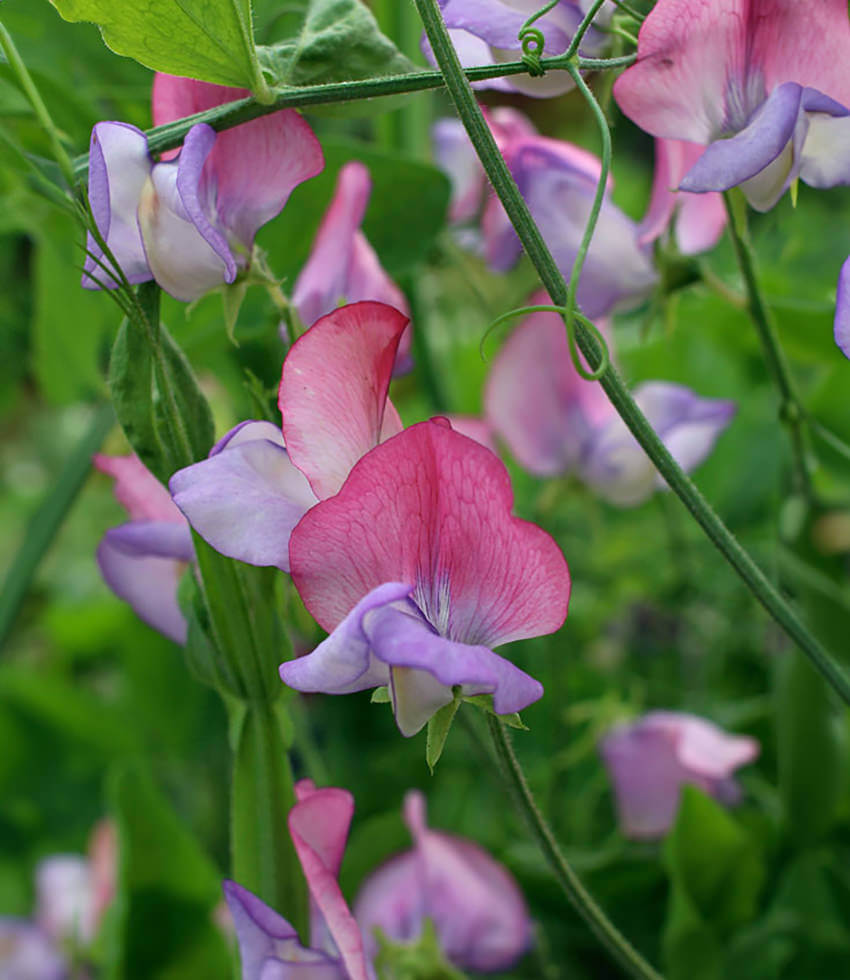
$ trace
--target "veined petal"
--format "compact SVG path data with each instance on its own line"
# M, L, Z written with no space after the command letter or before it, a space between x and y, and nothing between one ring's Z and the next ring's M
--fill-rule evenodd
M520 323L507 340L492 365L484 393L486 416L493 429L504 439L515 458L530 472L543 476L552 476L567 472L578 464L591 432L615 413L599 384L582 379L572 363L563 319L556 313L540 312L531 314ZM532 305L549 303L547 294L538 294L531 298Z
M305 603L323 627L332 630L369 591L386 582L406 582L416 586L412 598L430 624L443 635L459 642L488 647L557 630L565 618L570 587L567 566L555 542L539 527L511 516L513 499L507 470L492 452L451 429L447 422L437 420L412 426L368 453L354 468L340 491L308 512L293 533L290 548L293 578Z
M214 209L220 225L250 252L257 229L279 213L297 185L322 171L324 162L321 146L307 123L293 110L282 110L242 124L219 134L208 159L205 176L215 191ZM158 74L154 86L154 121L157 125L250 95L246 90L223 87L199 81Z
M177 585L185 563L193 558L190 529L184 524L145 521L129 523L107 531L97 549L97 559L103 578L114 593L129 603L143 621L179 644L186 643L186 624L177 602Z
M290 812L288 822L292 840L306 879L312 900L323 917L328 933L348 972L349 980L370 980L370 972L366 961L361 934L340 890L337 880L338 870L354 807L353 797L345 790L326 787L302 796Z
M460 685L465 695L493 694L494 711L504 715L522 710L542 696L543 686L510 662L485 647L455 642L437 634L411 602L406 608L386 605L372 609L363 617L363 629L375 657L391 667L391 693L396 721L403 736L415 735L436 711L453 700L452 687Z
M95 224L129 283L137 284L152 278L137 221L137 214L142 190L151 172L152 164L144 132L135 127L121 122L101 122L93 127L90 144L89 197ZM89 275L111 288L117 285L95 259L110 267L110 263L93 237L89 232L86 248L94 257L86 255L82 285L86 288L101 288Z
M382 440L400 431L401 423L387 396L400 338L409 320L397 310L382 303L362 302L343 307L323 317L295 342L284 363L279 398L285 442L293 463L305 474L317 496L322 499L336 493L357 460Z
M317 500L304 476L291 462L285 448L265 438L248 439L240 435L243 430L207 459L180 470L172 476L169 486L175 503L195 530L215 549L225 555L253 565L274 566L289 572L289 538L292 530L303 515Z
M402 583L389 582L381 584L364 595L312 653L280 665L280 676L284 683L296 690L308 693L344 694L381 686L389 682L389 671L386 665L376 660L372 652L371 643L363 628L363 618L370 610L408 598L413 586Z

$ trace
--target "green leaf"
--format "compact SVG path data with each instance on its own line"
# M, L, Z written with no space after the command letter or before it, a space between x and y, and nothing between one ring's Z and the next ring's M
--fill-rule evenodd
M188 977L202 977L206 980L227 980L231 974L227 944L212 919L213 911L221 900L221 875L208 859L190 832L183 826L144 768L130 765L113 780L111 795L118 828L120 854L112 955L112 978L123 980L184 980Z
M392 41L382 34L372 13L360 0L311 0L297 36L274 45L258 48L258 56L263 67L274 79L273 86L278 88L360 80L377 77L415 72L417 67L398 50ZM362 115L362 103L355 110ZM381 105L381 111L386 111L386 105Z
M125 320L118 331L110 359L109 384L116 415L132 447L149 469L165 484L177 469L206 457L214 441L214 427L210 408L183 353L163 325L159 326L157 340L153 341L138 324ZM153 347L157 342L162 355L158 364ZM179 419L182 433L175 430L174 416ZM158 308L151 310L158 321Z
M447 737L456 713L461 703L461 698L455 697L450 704L444 706L429 719L427 727L426 752L426 761L432 774L442 754Z
M664 947L672 978L722 978L724 941L729 934L754 916L765 873L764 861L756 840L735 822L722 806L693 786L684 786L676 821L664 846L665 865L671 881L670 901L664 935Z
M271 268L291 286L309 254L321 219L331 200L339 171L344 164L357 159L367 166L372 178L373 188L362 229L389 275L397 278L415 269L427 256L436 237L445 225L451 187L445 175L434 167L393 153L383 152L357 141L328 139L323 142L326 166L322 174L296 188L280 218L262 228L257 241L268 251Z
M152 69L224 85L255 88L259 75L253 38L250 0L147 0L143 3L119 2L112 0L49 0L67 21L89 21L98 25L105 43L118 54L127 56Z

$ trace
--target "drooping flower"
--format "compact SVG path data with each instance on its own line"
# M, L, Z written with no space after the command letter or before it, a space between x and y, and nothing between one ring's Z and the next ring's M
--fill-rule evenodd
M341 694L388 685L396 721L403 735L413 735L460 690L465 695L492 694L496 713L518 712L543 695L540 683L491 650L500 644L557 631L566 616L570 585L566 562L554 541L539 527L511 516L512 494L507 471L492 452L453 430L445 419L413 425L370 451L355 465L339 492L317 505L303 517L289 540L293 581L311 614L331 635L310 654L280 666L282 680L297 691Z
M410 312L406 297L384 270L377 255L360 228L371 195L372 183L368 168L357 160L344 165L339 173L334 196L318 230L311 254L295 283L292 300L303 323L308 326L343 303L351 303L368 300L384 303L397 309L409 319ZM411 328L409 324L399 344L396 372L410 369Z
M236 928L242 963L242 980L372 980L374 975L365 955L361 933L340 891L337 879L354 807L353 797L347 791L336 788L317 789L310 780L301 780L295 787L297 801L288 818L289 831L310 891L311 919L310 948L303 947L294 928L281 916L246 889L232 881L224 882L224 892Z
M545 478L574 472L610 502L623 506L638 505L665 482L618 415L598 383L583 380L572 364L563 319L556 313L537 312L524 319L505 342L491 369L484 394L486 419L525 469ZM667 382L650 382L637 387L633 396L677 462L688 472L703 461L735 412L734 402L701 398L685 387ZM532 305L545 304L549 298L543 293L532 296Z
M106 531L97 549L97 561L104 579L112 591L130 604L141 619L177 643L185 643L187 626L177 601L177 586L186 564L194 559L191 530L167 491L136 456L116 456L95 455L95 468L115 478L115 496L128 512L131 521Z
M696 786L723 803L731 806L740 800L740 788L732 777L735 770L753 761L759 755L759 744L755 739L744 736L730 736L711 722L696 716L676 712L654 711L633 723L618 726L607 735L599 747L612 781L621 829L625 836L633 838L658 838L670 829L676 813L682 786L687 784Z
M523 54L519 33L526 21L544 6L536 0L438 0L444 19L462 65L466 67L520 60ZM545 45L541 55L547 58L563 54L567 49L578 27L591 5L590 0L560 0L554 8L533 25L543 34ZM557 96L569 91L574 84L567 71L551 71L538 78L520 75L474 83L476 87L487 88L539 97ZM598 56L605 44L605 34L591 27L583 38L580 53L589 57ZM603 28L610 18L610 11L603 7L593 22ZM425 36L421 45L426 57L433 64L437 64Z
M615 82L614 93L621 108L636 124L656 137L688 141L708 147L679 184L681 190L700 192L725 190L739 184L753 208L768 211L797 177L819 189L850 182L847 147L850 142L850 78L844 67L850 58L850 25L844 0L822 0L814 5L790 0L731 0L725 3L695 3L691 0L659 0L646 18L639 33L638 61Z
M249 265L256 230L280 212L295 186L322 171L322 151L308 124L293 110L282 110L218 134L207 124L196 124L189 129L178 157L154 163L143 131L121 122L100 122L93 128L90 151L89 196L97 228L131 284L153 278L175 298L191 302L218 285L234 282L239 271ZM248 92L158 73L154 81L153 116L158 125L246 96ZM83 279L84 287L115 286L115 277L98 265L97 259L113 272L109 261L90 234L87 247L94 257L87 257Z
M364 453L403 427L387 395L399 342L408 321L400 311L381 303L363 302L345 306L319 319L293 346L284 363L279 393L282 429L269 422L242 422L213 447L209 458L177 472L169 481L173 500L194 528L215 550L244 562L290 570L289 539L293 528L307 510L339 489L354 464Z
M601 170L599 158L577 146L537 135L530 123L515 111L497 110L487 116L501 152L560 271L568 280L592 209ZM614 182L610 180L580 279L577 296L580 307L590 317L602 316L614 309L641 301L658 282L649 251L639 240L639 227L610 200ZM453 213L460 219L476 218L480 207L476 194L482 194L487 185L468 138L454 126L442 121L435 130L437 160L453 180ZM481 251L491 268L502 273L515 266L523 250L519 239L499 199L491 194L484 203L481 221Z
M655 139L655 169L652 193L648 210L640 225L639 243L644 244L657 240L673 222L674 237L678 250L684 255L693 255L713 248L722 234L726 224L727 216L722 196L717 193L692 193L676 189L686 174L704 152L704 147L679 140Z
M403 816L413 838L414 847L390 859L366 879L354 904L354 914L363 934L368 955L373 958L377 949L376 926L391 940L414 943L421 935L426 918L432 922L443 954L454 965L464 970L486 972L509 969L531 945L531 923L522 894L512 876L476 843L427 827L424 795L412 790L404 799Z

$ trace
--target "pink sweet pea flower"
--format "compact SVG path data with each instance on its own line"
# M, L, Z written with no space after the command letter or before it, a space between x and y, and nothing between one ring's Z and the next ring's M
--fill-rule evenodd
M602 164L592 153L569 143L540 136L521 114L512 110L496 110L487 114L496 142L560 271L569 278L592 207ZM649 251L639 239L639 227L610 200L613 182L609 177L606 194L579 283L578 302L585 314L591 317L603 316L614 309L636 304L649 294L657 282ZM458 220L477 218L487 183L467 136L452 122L442 121L434 129L436 159L453 181L453 213ZM491 269L505 273L520 260L522 245L499 199L491 194L484 203L481 221L481 250Z
M814 4L788 0L729 0L723 3L697 3L692 0L658 0L639 32L638 61L617 80L613 91L625 115L656 137L688 141L708 147L682 180L679 189L698 192L717 191L740 185L752 207L762 211L770 209L798 177L812 186L822 188L850 182L850 76L845 69L850 55L850 28L845 0L822 0Z
M295 787L297 802L290 812L288 821L291 837L309 888L311 903L311 935L309 949L301 945L295 930L287 921L238 884L228 881L224 885L225 896L234 920L242 961L242 980L373 980L374 974L366 958L360 931L340 891L337 878L354 807L353 797L345 790L334 788L317 789L310 780L301 780Z
M522 59L522 44L518 36L526 20L539 11L543 5L535 0L439 0L444 20L462 65L468 67ZM545 39L544 57L552 57L564 53L590 5L590 0L560 0L553 9L533 25L542 32ZM536 78L521 75L475 83L475 87L495 89L539 97L557 96L569 91L574 85L567 71L552 71ZM598 55L605 46L605 35L591 28L582 39L581 54L590 57ZM603 8L594 21L603 28L610 18L610 9ZM432 64L437 64L426 38L422 38L422 51Z
M753 761L759 754L759 743L751 737L728 735L715 725L699 717L683 713L654 711L633 723L620 725L607 735L600 746L600 751L612 780L622 832L626 837L642 839L662 837L670 828L677 812L681 787L686 784L696 786L725 804L732 805L740 800L740 788L732 777L735 770Z
M569 351L564 323L559 314L544 312L528 315L512 333L492 365L485 390L485 414L492 428L504 440L519 463L530 472L545 477L575 473L608 501L620 506L637 506L665 483L608 400L598 382L585 381L575 369ZM683 468L690 471L704 460L735 412L734 402L703 398L683 386L665 382L649 382L638 387L633 395L662 440ZM545 292L531 297L534 305L549 302Z
M415 941L421 934L425 919L432 920L443 955L454 965L464 970L487 972L509 969L530 946L532 931L527 908L517 884L507 870L472 841L427 828L424 795L413 790L405 797L403 815L414 841L414 848L390 859L365 880L355 903L354 914L363 934L368 954L373 958L378 949L374 931L377 926L389 939L402 942Z
M141 619L177 643L185 643L187 626L177 601L177 586L186 564L194 559L191 530L165 489L135 455L110 457L96 454L94 461L96 469L115 477L115 496L129 513L130 521L105 533L98 547L97 560L104 579L112 591L130 604Z
M674 240L679 251L684 255L692 255L712 249L721 236L726 225L727 217L722 195L715 193L697 194L676 190L686 174L704 152L705 147L679 140L655 139L655 168L652 194L648 210L640 226L639 243L643 245L657 240L674 221Z
M280 666L283 682L299 691L343 694L388 684L397 725L404 736L416 734L436 711L453 700L455 685L466 695L491 694L497 714L519 711L542 696L542 685L491 649L509 641L555 632L565 620L570 587L568 568L557 545L541 528L511 516L512 494L507 471L492 452L453 430L445 419L413 425L366 454L354 467L339 492L318 504L303 517L290 538L291 574L302 599L329 637L309 655Z
M190 128L178 157L155 163L151 158L143 131L120 122L99 122L92 131L88 193L98 229L130 282L137 283L153 278L175 298L191 302L218 285L234 282L239 271L249 265L257 229L278 214L297 185L320 172L324 163L321 149L308 124L293 110L283 110L218 134L205 123ZM153 103L154 124L158 125L249 95L245 91L157 73L154 84ZM82 283L87 289L115 285L114 279L88 256ZM102 263L110 264L91 235L86 246Z
M173 500L195 530L219 552L247 563L290 570L289 541L292 530L307 510L339 489L355 462L381 441L401 430L403 424L387 395L400 339L409 321L401 312L382 303L362 302L342 307L321 318L295 342L284 363L279 393L282 429L269 422L248 421L233 429L211 449L209 458L177 472L169 481Z
M344 303L351 303L368 300L384 303L397 309L409 319L410 311L405 296L383 269L377 255L360 229L372 190L371 178L367 167L358 161L351 161L340 170L334 196L318 230L311 254L295 283L292 300L303 323L309 326ZM402 337L397 354L396 373L410 369L411 328L409 324Z

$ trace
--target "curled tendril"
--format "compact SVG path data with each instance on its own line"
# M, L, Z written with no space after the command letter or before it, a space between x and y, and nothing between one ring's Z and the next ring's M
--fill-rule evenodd
M594 323L582 314L563 306L544 304L538 304L512 310L500 316L488 326L482 338L479 348L483 360L485 341L496 328L508 320L538 312L553 312L561 315L565 322L570 356L576 371L583 379L591 382L600 380L606 373L610 364L610 354L605 337ZM582 362L575 335L576 322L580 322L591 333L601 349L599 364L595 370L588 371Z
M536 21L546 15L558 4L559 0L551 0L542 9L527 19L522 26L518 34L518 39L521 43L523 55L522 59L531 77L541 77L546 72L541 63L541 58L545 45L545 38L543 33L540 29L533 26Z

